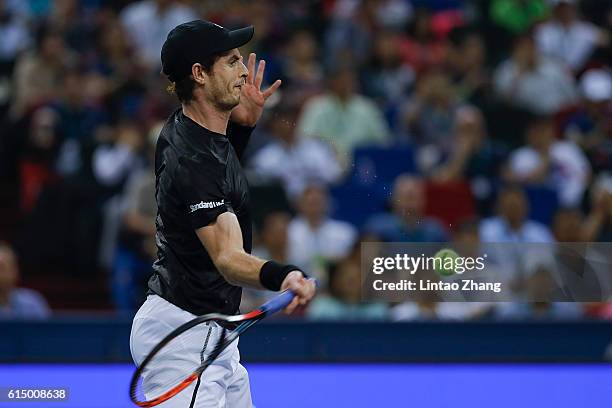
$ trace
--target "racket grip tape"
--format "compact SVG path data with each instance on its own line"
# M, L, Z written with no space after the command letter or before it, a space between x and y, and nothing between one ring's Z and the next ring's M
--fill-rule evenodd
M271 299L260 307L260 310L267 314L272 314L277 312L283 309L289 305L295 297L295 293L291 290L287 290ZM316 285L318 286L317 281L313 279Z
M260 309L267 314L275 313L282 309L286 307L291 303L295 296L294 291L287 290L271 299L260 307Z

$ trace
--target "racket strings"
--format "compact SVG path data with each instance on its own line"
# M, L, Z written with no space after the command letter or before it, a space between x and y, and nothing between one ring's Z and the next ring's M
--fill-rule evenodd
M221 336L212 352L211 352L203 363L201 367L199 367L197 371L199 375L222 353L225 349L239 337L239 335L254 325L261 320L264 316L246 321L240 324L237 328L233 330L226 337L226 333L230 330L223 328Z
M248 320L243 320L234 330L229 330L222 326L218 339L211 322L219 321L223 322L231 320L215 315L202 316L176 329L168 335L154 348L137 369L131 383L130 392L132 400L141 407L148 407L155 406L171 398L179 392L200 378L204 372L241 334L264 318L265 314L260 313L255 315L247 316ZM169 367L161 372L162 378L156 380L148 379L148 389L144 390L142 382L142 373L146 376L149 369L153 366L160 366ZM196 360L190 360L186 353L178 353L172 348L195 344L200 344L202 348L198 350ZM208 330L202 331L202 323L208 323ZM214 347L210 348L212 340L216 340ZM170 356L165 352L171 350ZM212 351L207 354L207 349Z
M183 389L197 379L199 369L206 358L207 350L211 350L211 345L215 332L210 322L215 319L199 319L176 329L168 335L154 348L137 369L138 380L131 389L132 400L141 402L146 404L141 406L149 406L157 405L158 400L165 400L164 396L170 391L176 388ZM157 401L152 404L147 405L146 401Z

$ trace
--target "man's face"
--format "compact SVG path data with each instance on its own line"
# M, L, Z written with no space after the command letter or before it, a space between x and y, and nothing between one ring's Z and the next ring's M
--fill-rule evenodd
M208 79L204 89L205 94L207 99L220 109L226 111L231 110L239 104L241 92L248 75L248 71L238 50L233 49L225 56L219 58L212 67L211 73L207 75Z
M281 249L286 247L288 239L287 237L288 227L290 222L290 218L288 214L281 212L269 214L266 219L262 233L262 240L267 248L272 249Z
M558 242L578 242L582 240L580 232L581 232L581 225L584 223L580 212L576 210L565 210L557 213L554 218L553 227L553 232Z
M531 69L535 64L537 56L534 42L531 38L525 37L518 40L514 47L513 53L513 57L515 61L521 69Z
M316 186L311 186L306 188L301 197L299 206L300 214L309 220L319 220L326 216L327 210L327 196L325 190Z
M357 85L357 80L354 72L348 69L345 69L340 72L336 73L330 81L330 90L340 98L343 99L347 99L355 93Z
M421 181L410 178L406 178L397 182L394 188L393 197L392 196L394 212L401 217L421 217L425 206L425 194L424 187Z
M360 269L359 264L351 262L344 262L338 266L338 269L331 285L333 286L333 290L336 296L341 300L347 303L352 304L358 303L360 299Z
M530 145L535 149L541 151L547 151L554 140L555 134L554 123L549 120L533 123L529 128L527 132L527 140Z
M0 292L9 292L15 287L17 283L18 275L17 263L16 258L12 251L6 248L0 247Z
M575 14L575 7L572 2L564 1L556 5L553 11L553 15L563 24L570 24L574 20Z
M501 216L505 218L511 225L519 225L523 223L528 213L528 204L525 196L521 191L509 190L502 193L500 200L500 210Z

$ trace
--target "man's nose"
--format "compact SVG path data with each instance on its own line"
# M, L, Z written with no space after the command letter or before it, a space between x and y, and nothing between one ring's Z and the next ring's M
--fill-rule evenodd
M242 61L241 64L241 69L242 67L241 77L247 78L249 74L248 69L244 63Z

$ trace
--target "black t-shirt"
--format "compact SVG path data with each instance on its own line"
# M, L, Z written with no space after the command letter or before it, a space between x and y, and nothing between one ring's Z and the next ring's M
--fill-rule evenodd
M183 114L182 109L178 109L170 117L161 131L156 148L155 159L157 214L156 220L158 257L153 266L154 272L148 284L150 290L183 309L197 315L215 312L226 314L238 313L242 289L228 283L218 271L208 253L194 231L210 224L221 214L228 211L236 215L241 228L244 250L250 254L252 245L252 230L249 203L248 185L239 161L240 156L253 129L232 123L228 125L227 136L209 131Z

